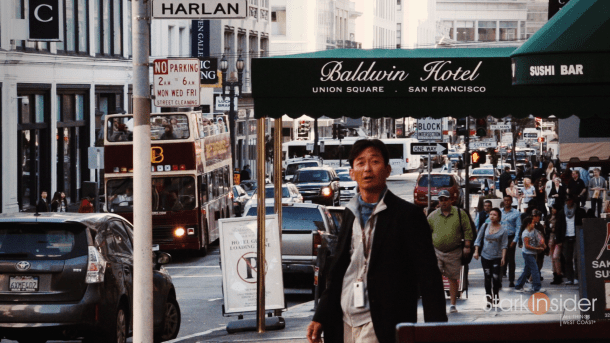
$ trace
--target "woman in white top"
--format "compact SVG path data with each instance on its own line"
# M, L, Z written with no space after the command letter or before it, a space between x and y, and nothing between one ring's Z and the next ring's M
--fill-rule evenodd
M530 178L524 178L523 182L524 182L523 194L521 202L521 208L522 208L524 212L528 207L528 205L529 201L535 198L536 192L534 185L532 185L531 180Z

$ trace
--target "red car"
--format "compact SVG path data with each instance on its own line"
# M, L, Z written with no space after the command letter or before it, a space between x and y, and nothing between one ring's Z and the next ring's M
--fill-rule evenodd
M439 199L437 195L441 190L448 190L451 196L452 205L459 206L463 204L463 197L457 175L448 173L430 173L431 184L431 202ZM424 207L428 207L428 173L421 173L418 177L414 190L414 203L419 206Z

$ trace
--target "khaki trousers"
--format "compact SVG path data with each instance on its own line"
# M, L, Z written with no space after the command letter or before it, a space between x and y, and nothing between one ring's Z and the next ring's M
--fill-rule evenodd
M344 322L344 343L378 343L377 337L375 333L372 321L368 323L358 327L353 327L348 324Z

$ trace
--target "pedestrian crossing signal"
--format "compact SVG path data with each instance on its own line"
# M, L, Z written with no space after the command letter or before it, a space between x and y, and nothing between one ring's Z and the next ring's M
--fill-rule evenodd
M543 137L538 137L537 141L541 143L545 141L545 138Z
M477 151L473 151L471 154L471 162L473 166L474 167L478 167L478 165L483 164L486 162L486 157L484 152Z

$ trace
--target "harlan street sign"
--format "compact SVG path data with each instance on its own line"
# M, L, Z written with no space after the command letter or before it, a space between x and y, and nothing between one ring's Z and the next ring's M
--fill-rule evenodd
M490 129L493 130L511 130L511 124L509 123L507 124L502 122L498 122L498 123L494 125L490 125Z
M469 145L469 149L480 149L493 148L497 147L497 142L493 141L478 141L476 142L470 142Z
M152 18L155 19L243 19L247 18L247 0L209 0L205 1L185 0L154 0L152 4Z
M181 59L160 59L154 60L153 81L155 100L154 102L156 107L192 107L200 105L200 61L196 58L183 58Z
M431 141L442 140L442 119L428 118L417 119L417 136L418 140L423 141Z
M430 143L432 144L424 143L411 143L411 154L415 155L434 154L442 155L446 153L448 149L448 143Z

